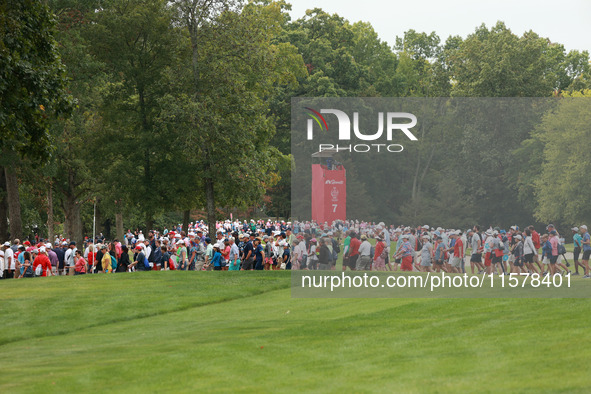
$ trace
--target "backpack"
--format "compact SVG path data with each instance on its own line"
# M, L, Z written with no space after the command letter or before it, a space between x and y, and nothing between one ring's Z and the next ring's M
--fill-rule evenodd
M42 276L43 272L43 268L42 264L39 264L35 269L35 276Z
M566 249L564 245L565 244L558 244L557 251L558 249L558 254L561 255L565 254L566 253Z
M111 262L112 270L115 271L116 271L117 267L117 261L115 257L113 256L111 256Z
M375 253L375 246L371 246L370 251L370 258L373 260Z
M151 269L150 264L147 258L145 256L144 261L144 265L145 269L149 270Z

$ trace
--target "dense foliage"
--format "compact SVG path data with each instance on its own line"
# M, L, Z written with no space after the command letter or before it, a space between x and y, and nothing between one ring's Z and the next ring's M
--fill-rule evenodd
M408 31L401 37L385 37L396 44L392 47L379 38L369 23L353 23L318 9L308 10L302 18L291 20L286 2L256 1L152 0L108 1L54 0L46 2L2 2L0 53L0 125L3 166L9 169L0 178L0 239L7 238L7 195L20 202L24 232L61 233L78 240L92 231L92 214L96 203L98 231L114 236L126 227L150 228L191 219L198 211L210 221L236 210L256 208L259 215L290 217L290 97L544 97L582 95L591 85L588 52L571 51L529 30L519 37L500 22L489 28L482 25L466 38L450 37L444 41L435 33ZM425 222L457 226L475 222L485 224L550 220L568 224L591 218L587 208L568 199L584 195L587 152L583 117L566 135L556 136L555 126L577 109L566 103L528 135L510 135L473 132L451 137L441 132L421 136L427 142L415 148L394 174L396 186L387 209L392 219L417 224ZM375 184L369 176L367 184L352 185L351 196L366 200ZM364 218L378 220L379 213L368 202ZM495 203L486 210L475 209L483 195ZM48 116L67 113L72 98L78 103L69 117Z

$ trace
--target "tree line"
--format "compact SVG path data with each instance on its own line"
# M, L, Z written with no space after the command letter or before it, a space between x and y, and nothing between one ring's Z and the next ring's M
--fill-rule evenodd
M587 95L591 84L588 52L567 49L530 31L518 36L500 22L490 28L482 25L466 38L451 36L444 41L435 33L408 31L391 46L381 40L368 22L351 22L317 8L292 21L287 2L199 0L49 0L45 2L7 0L0 24L3 33L0 51L0 131L2 135L0 165L0 239L25 236L37 231L52 238L56 230L77 241L90 232L96 203L99 230L121 238L125 227L151 228L182 220L186 227L193 210L202 209L210 224L223 215L219 208L258 207L268 216L289 218L291 204L290 97L540 97ZM437 144L423 144L397 172L414 174L410 183L396 190L389 205L396 221L503 221L505 217L488 218L473 209L458 209L475 204L479 196L498 194L492 212L504 212L514 220L559 220L576 222L582 213L574 204L553 208L545 202L573 194L572 186L542 192L549 179L561 179L552 163L568 153L584 159L585 149L563 151L549 144L547 134L556 120L550 117L534 132L509 138L475 132L460 136L460 153L471 159L459 166L444 155L455 142L444 136L431 136ZM561 141L569 147L586 132L581 121L581 129ZM474 149L498 140L494 150ZM496 182L485 182L470 173L493 177ZM586 183L578 182L576 193L583 197ZM500 151L507 160L492 160ZM377 214L369 208L365 214L368 219ZM416 209L431 204L433 210ZM360 189L359 198L368 198Z

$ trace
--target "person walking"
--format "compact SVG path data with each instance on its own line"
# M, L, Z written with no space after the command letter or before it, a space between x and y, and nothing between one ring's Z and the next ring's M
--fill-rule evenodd
M361 244L359 247L359 257L356 264L356 271L369 271L371 268L371 245L367 239L367 237L364 233L361 237Z
M394 256L395 260L401 258L401 271L412 271L413 269L412 263L413 257L414 249L409 240L409 236L405 234L401 237L403 241L400 248Z

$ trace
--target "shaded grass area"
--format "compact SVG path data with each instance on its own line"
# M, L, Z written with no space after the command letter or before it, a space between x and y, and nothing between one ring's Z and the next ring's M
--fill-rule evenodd
M111 293L111 297L98 299L94 315L71 305L87 318L79 322L73 311L56 314L49 308L38 309L36 313L12 314L11 329L28 330L33 334L20 341L14 338L1 346L0 361L4 371L0 376L0 390L4 392L25 391L67 392L80 391L151 392L159 391L290 392L311 391L334 392L446 392L450 391L521 392L589 392L591 367L587 361L591 346L588 338L589 300L560 299L550 300L528 299L291 299L288 272L227 273L182 273L175 272L86 278L65 278L51 283L52 279L31 281L21 289L14 283L0 295L2 303L26 312L40 295L56 300L63 294L76 298L98 293ZM47 323L57 330L45 337L39 334ZM108 302L122 298L125 302Z

